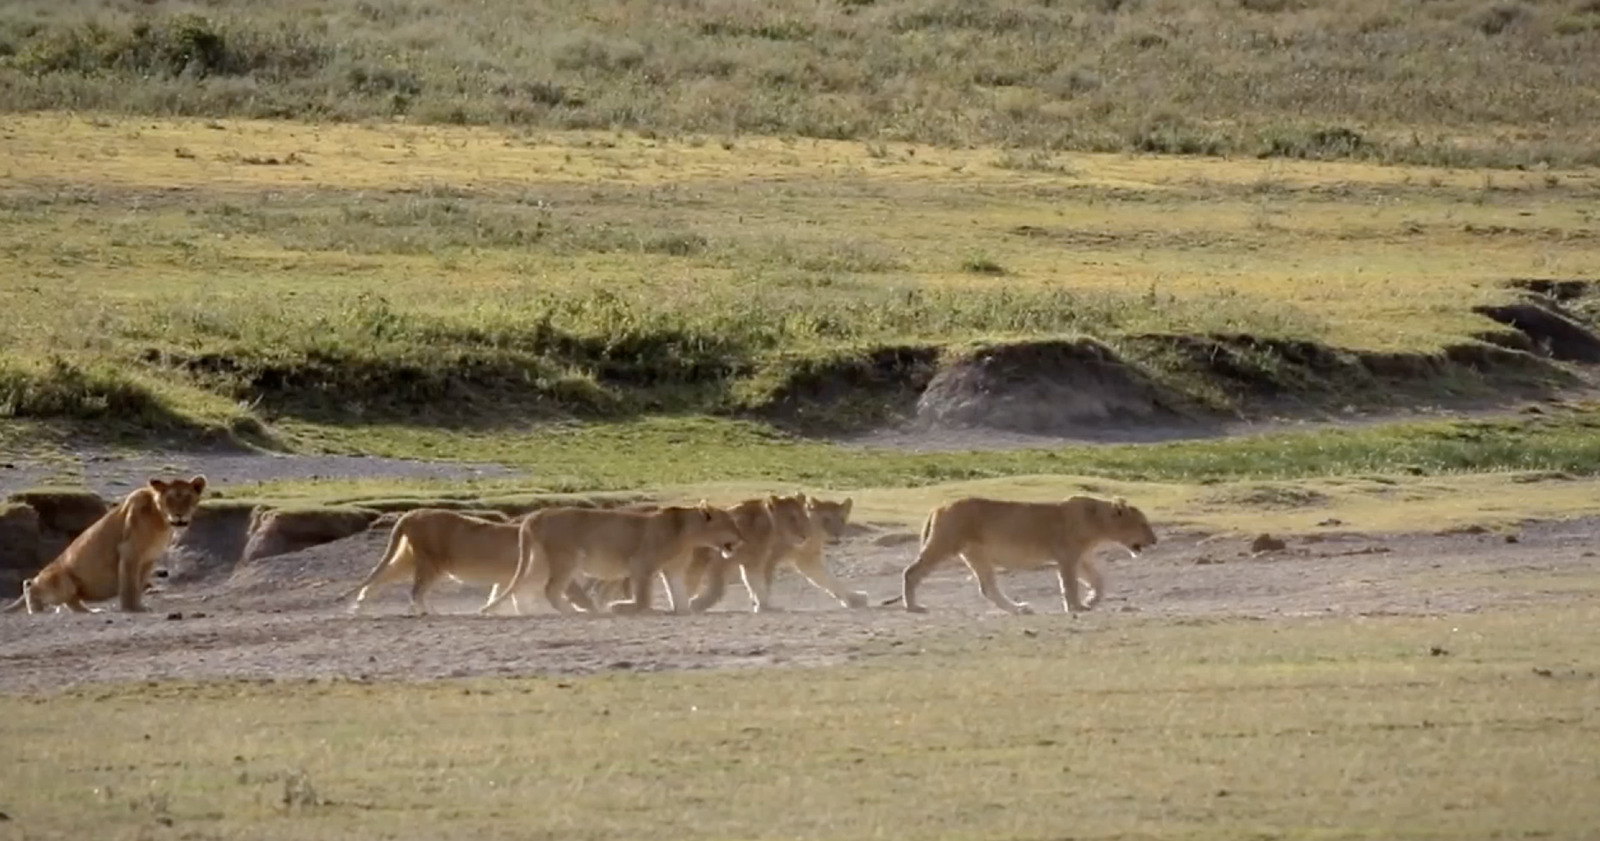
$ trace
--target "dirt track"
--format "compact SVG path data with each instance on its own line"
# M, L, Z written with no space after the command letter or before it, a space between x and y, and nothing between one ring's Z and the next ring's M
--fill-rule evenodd
M837 662L898 645L913 645L929 632L964 627L992 629L1025 623L1076 621L1088 633L1146 616L1235 617L1459 613L1492 604L1513 605L1582 598L1582 579L1597 570L1591 547L1600 547L1600 520L1530 526L1515 544L1496 534L1344 536L1312 543L1292 538L1284 551L1248 558L1243 539L1174 535L1136 561L1107 548L1099 556L1107 572L1108 596L1094 612L1074 621L1063 616L1051 573L1009 574L1001 584L1014 597L1031 602L1044 616L1016 619L988 606L959 565L941 570L923 586L930 613L915 617L894 606L846 611L789 570L781 574L774 594L792 613L754 615L738 583L718 608L703 616L557 616L541 602L530 616L475 616L485 590L442 585L431 602L441 616L407 617L407 587L398 583L373 593L363 616L350 617L339 599L380 555L384 533L374 531L293 554L270 558L150 597L150 615L92 615L0 616L0 691L44 691L84 683L148 679L430 678ZM877 602L897 594L899 572L914 550L909 534L862 529L829 552L836 570Z

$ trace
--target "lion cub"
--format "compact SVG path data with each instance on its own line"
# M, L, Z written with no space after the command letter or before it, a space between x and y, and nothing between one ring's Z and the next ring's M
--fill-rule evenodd
M154 565L167 549L174 529L187 527L207 484L204 476L197 475L188 480L165 481L151 477L147 485L132 492L78 536L55 559L23 584L23 595L2 610L8 614L25 608L30 615L57 605L79 613L99 612L84 603L117 598L123 612L146 612L142 597L154 572Z
M546 598L556 610L593 612L594 606L584 594L581 600L572 598L574 576L581 572L602 580L628 579L633 596L629 600L612 602L606 607L613 612L651 612L651 586L656 575L665 571L674 612L686 612L689 600L683 587L682 573L696 547L711 547L727 557L744 540L737 523L727 511L702 501L698 506L665 506L649 511L563 507L543 509L528 516L520 525L519 564L507 588L479 609L482 614L520 587L525 576L544 574Z
M410 575L412 579L411 606L416 615L427 615L426 593L442 578L448 577L459 582L492 585L488 602L495 602L500 589L512 579L518 566L518 522L498 522L446 509L425 508L409 511L398 518L393 527L383 556L357 588L344 594L341 599L356 595L348 610L358 613L371 588ZM519 614L523 612L515 594L510 595L513 610Z
M1012 601L999 590L995 570L1029 570L1053 566L1057 571L1066 612L1074 615L1093 606L1103 594L1103 579L1089 556L1102 543L1120 544L1136 555L1158 541L1143 512L1120 499L1108 501L1085 496L1073 496L1057 502L1021 502L967 497L934 509L924 523L920 555L904 570L902 599L907 611L924 612L914 593L918 585L938 564L958 555L977 578L981 593L998 607L1016 614L1033 613L1029 604ZM1079 597L1079 574L1086 575L1093 592L1087 604Z

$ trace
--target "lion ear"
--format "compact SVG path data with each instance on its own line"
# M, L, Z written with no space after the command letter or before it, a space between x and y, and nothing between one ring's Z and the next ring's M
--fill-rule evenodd
M1126 513L1128 508L1127 501L1123 498L1119 496L1113 498L1113 507L1114 513L1120 516Z
M200 493L204 491L207 481L204 475L197 474L189 481L196 493Z
M148 480L149 487L150 487L159 493L164 493L168 488L168 483L158 478L153 478L153 477Z

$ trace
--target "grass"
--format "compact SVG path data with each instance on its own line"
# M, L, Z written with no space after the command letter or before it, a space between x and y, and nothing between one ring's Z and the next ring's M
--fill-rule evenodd
M454 432L410 427L365 428L353 431L327 427L291 427L287 434L305 449L399 457L419 454L471 461L493 461L525 468L536 483L558 490L618 490L651 485L738 481L796 482L835 488L906 487L950 481L1055 473L1146 481L1201 483L1232 480L1289 479L1370 474L1436 476L1473 472L1544 470L1587 476L1600 473L1600 448L1593 431L1600 417L1586 410L1528 419L1444 421L1293 432L1157 444L1085 445L975 452L926 452L835 445L779 435L762 425L715 420L667 419L619 424L601 423L539 428L527 434Z
M1071 170L978 150L745 137L724 146L608 132L548 132L532 137L468 128L81 118L47 114L7 117L0 147L0 220L10 235L0 265L15 281L0 288L0 304L16 316L0 326L0 415L188 438L201 433L284 443L283 422L479 426L565 416L610 419L682 413L766 417L803 390L854 377L859 387L824 411L869 426L895 410L882 385L914 375L867 359L936 359L977 343L1095 335L1197 406L1237 408L1236 384L1174 357L1155 336L1240 335L1343 349L1358 370L1360 353L1438 354L1500 329L1472 307L1513 299L1506 278L1578 273L1596 257L1591 231L1594 182L1587 170L1481 174L1341 163L1070 156ZM1252 377L1330 403L1381 400L1383 391L1362 377L1301 380L1270 350L1237 357ZM1493 390L1465 368L1459 382L1424 377L1423 389Z
M276 4L155 2L132 8L102 0L18 0L0 18L0 109L111 109L144 116L184 115L505 125L525 130L628 129L715 145L753 135L1021 150L1125 151L1318 159L1350 158L1443 165L1558 166L1596 162L1597 72L1585 58L1600 44L1600 14L1582 0L1543 3L1444 0L1402 11L1375 0L1346 0L1335 4L1218 0L1197 3L1085 0L983 4L890 0L820 4L790 0L753 7L708 1L662 8L642 0L521 4L501 0L460 8L350 0L293 0Z
M1600 819L1590 791L1597 764L1592 636L1569 633L1600 619L1591 603L1448 617L1193 622L1119 617L1115 623L1063 624L1058 617L1010 618L897 646L866 643L858 663L807 668L389 684L338 681L100 686L0 699L0 732L11 758L0 770L5 812L31 837L79 837L129 825L214 838L453 837L859 837L882 834L945 838L1091 837L1236 838L1242 831L1269 838L1576 837ZM101 738L60 739L63 720Z

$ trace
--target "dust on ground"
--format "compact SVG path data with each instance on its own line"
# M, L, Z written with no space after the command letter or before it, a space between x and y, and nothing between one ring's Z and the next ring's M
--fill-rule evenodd
M1076 619L1063 616L1053 572L1001 574L1002 588L1044 615L1017 618L989 606L959 562L942 569L924 583L921 597L931 612L919 616L877 603L898 594L900 571L915 553L914 535L862 527L829 549L830 564L853 587L870 592L872 609L844 609L790 570L781 572L773 594L787 612L753 615L741 586L734 582L722 603L704 615L558 615L540 598L522 602L526 615L476 616L488 588L442 583L430 600L435 616L408 616L408 584L395 583L371 593L362 616L349 615L344 598L381 554L385 535L381 528L302 551L252 562L149 595L150 615L124 615L109 605L103 614L0 615L0 692L48 691L81 684L164 679L424 679L836 663L913 647L932 634L955 630L990 631L1045 622L1072 622L1091 633L1150 618L1274 619L1297 616L1455 615L1490 607L1529 607L1592 596L1600 519L1529 525L1510 543L1503 534L1344 535L1288 539L1284 551L1250 554L1250 537L1165 534L1160 545L1133 560L1120 550L1104 549L1096 556L1106 574L1107 596L1093 611Z

